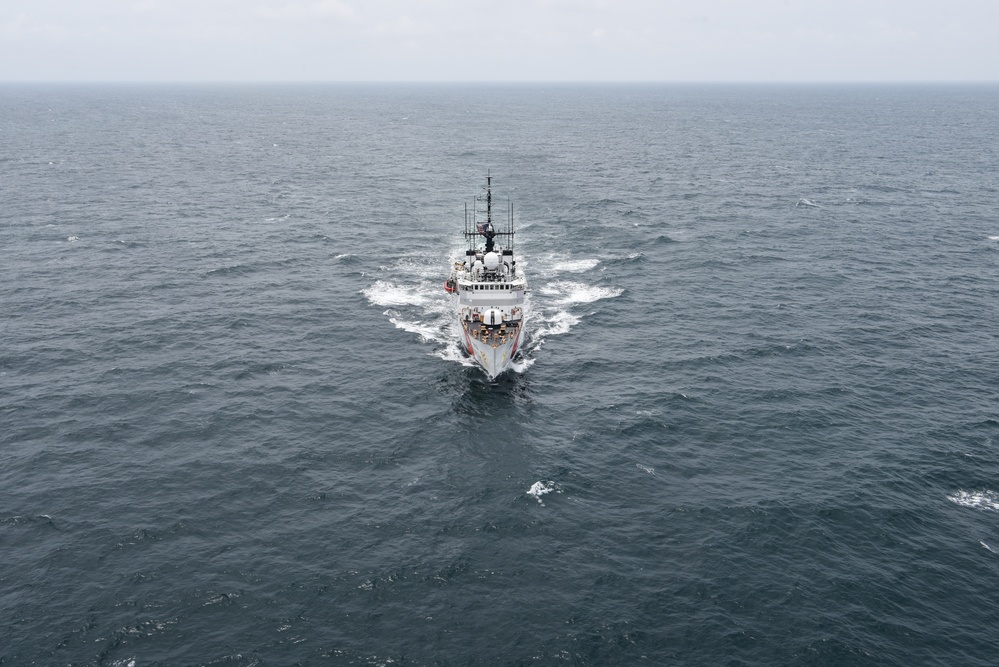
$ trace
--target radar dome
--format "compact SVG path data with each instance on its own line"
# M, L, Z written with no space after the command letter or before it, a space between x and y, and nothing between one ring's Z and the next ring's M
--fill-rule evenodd
M493 270L497 269L500 263L500 257L497 253L493 252L487 252L484 257L484 263L487 270Z

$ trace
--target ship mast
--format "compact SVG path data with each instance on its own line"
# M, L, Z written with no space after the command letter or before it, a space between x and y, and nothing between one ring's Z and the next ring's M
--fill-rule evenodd
M486 198L487 208L487 221L483 229L483 235L486 239L485 252L489 253L494 251L494 242L495 232L492 223L491 200L491 175L487 173L487 184L486 188L487 194Z
M508 217L505 230L497 232L493 224L491 182L491 175L487 172L485 201L487 206L485 212L478 208L479 203L484 199L480 196L475 196L471 210L466 203L465 212L465 237L468 243L466 255L470 257L478 254L475 245L481 235L485 240L484 253L497 252L495 242L496 237L507 237L507 244L503 250L503 254L511 254L514 235L512 205L508 205ZM480 225L478 215L484 213L487 220Z
M491 206L491 175L487 174L487 188L486 186L487 194L487 223L491 225L492 221Z

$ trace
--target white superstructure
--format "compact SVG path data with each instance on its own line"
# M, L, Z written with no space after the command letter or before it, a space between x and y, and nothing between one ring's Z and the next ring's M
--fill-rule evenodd
M508 208L507 222L503 231L497 231L493 223L492 208L491 177L487 176L485 203L486 222L477 222L475 208L470 215L466 207L465 224L465 236L467 244L464 261L456 262L445 286L446 291L457 295L457 312L462 331L462 346L492 379L511 367L524 337L524 305L527 283L522 271L518 270L513 252L514 234L512 208Z

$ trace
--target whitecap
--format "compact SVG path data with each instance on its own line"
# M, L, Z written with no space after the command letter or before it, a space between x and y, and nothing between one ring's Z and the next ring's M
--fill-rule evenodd
M570 281L555 281L539 289L543 295L555 297L559 305L564 305L590 303L598 300L617 297L623 293L623 289L617 288L588 285L583 283Z
M805 206L809 207L822 208L813 202L806 198L800 198L795 206Z
M547 336L564 334L568 332L572 327L580 322L581 318L568 312L560 309L553 314L539 319L539 325L535 331L535 337L542 339Z
M991 235L986 238L991 241L999 241L999 235Z
M68 238L67 236L67 241L72 242L78 241L80 237L76 236L69 236Z
M422 279L432 279L437 286L443 284L443 276L455 262L464 260L464 245L453 244L446 253L428 257L426 254L409 254L398 257L391 266L382 267L383 270L402 277L412 277Z
M655 475L655 469L650 466L646 466L639 463L635 465L638 467L638 468L651 475Z
M947 497L950 501L962 506L967 507L984 510L999 511L999 495L992 491L970 492L961 490L954 494Z
M373 305L384 306L422 305L427 299L418 292L416 286L399 285L379 280L361 292Z
M427 324L420 321L408 321L394 317L389 317L390 321L398 328L402 329L410 333L414 333L420 336L424 341L431 342L446 342L447 338L442 335L439 325L431 324Z
M526 493L536 499L540 505L544 505L541 496L554 492L560 494L563 490L561 486L552 481L548 480L549 481L536 481Z
M600 263L600 259L579 259L577 260L569 260L553 263L552 268L556 271L560 271L576 273L584 272L592 269Z
M511 367L517 374L523 374L536 360L524 357L511 361ZM471 365L475 365L473 361Z
M453 342L440 349L434 351L434 355L443 360L449 362L455 362L467 367L473 367L477 366L476 362L469 356L463 353L456 343Z
M428 262L422 258L402 258L390 267L381 267L386 272L403 277L422 278L428 278L432 276L441 276L447 268L447 265L442 262ZM440 282L443 283L443 277Z
M980 540L980 545L990 552L997 554L999 554L999 551L998 551L983 541Z

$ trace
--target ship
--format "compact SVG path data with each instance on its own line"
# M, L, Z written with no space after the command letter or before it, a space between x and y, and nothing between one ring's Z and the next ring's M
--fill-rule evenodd
M445 290L455 297L457 317L461 328L461 347L485 372L491 380L513 367L525 335L525 297L528 289L526 277L518 267L514 254L514 221L512 204L508 202L505 223L497 225L493 219L492 177L487 174L484 195L476 198L471 210L465 205L464 227L465 251L463 260L456 261L445 284ZM485 210L477 209L484 202Z

